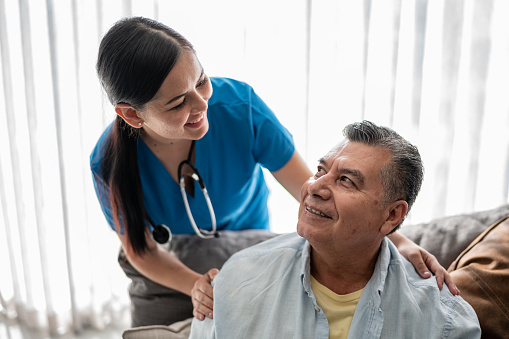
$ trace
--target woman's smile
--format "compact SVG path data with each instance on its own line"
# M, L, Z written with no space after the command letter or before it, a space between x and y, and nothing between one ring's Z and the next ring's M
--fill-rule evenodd
M189 122L184 125L187 127L194 128L198 128L202 126L204 123L204 113L201 113L197 118L192 121Z

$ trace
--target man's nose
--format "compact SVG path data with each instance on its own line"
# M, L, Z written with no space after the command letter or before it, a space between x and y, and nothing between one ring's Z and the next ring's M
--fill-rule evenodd
M325 200L329 199L331 195L330 186L330 178L326 175L324 175L318 178L312 178L309 180L309 184L307 189L308 193L309 194L315 197L318 197Z

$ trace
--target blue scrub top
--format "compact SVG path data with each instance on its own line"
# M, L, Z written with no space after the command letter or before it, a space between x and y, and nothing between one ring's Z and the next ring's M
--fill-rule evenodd
M249 85L235 80L224 78L211 78L213 94L209 101L208 113L209 129L203 138L196 141L195 165L200 173L207 188L216 215L217 229L222 230L269 229L269 219L267 201L269 192L263 177L262 166L271 171L277 171L289 161L295 150L291 134L283 127L274 114ZM140 138L138 144L138 163L142 186L145 206L149 215L155 224L166 224L174 234L189 234L194 233L186 213L179 186L172 178L164 166ZM104 192L101 171L102 154L101 149L108 140L108 136L113 124L111 124L100 137L90 157L96 192L103 211L109 224L114 230L109 200ZM209 212L198 183L195 183L195 191L194 198L188 194L188 199L194 219L199 227L208 230L212 229Z

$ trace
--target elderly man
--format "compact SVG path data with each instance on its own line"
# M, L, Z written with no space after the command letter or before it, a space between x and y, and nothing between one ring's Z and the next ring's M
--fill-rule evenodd
M227 262L214 280L214 319L192 322L191 338L456 338L479 338L481 332L475 312L461 297L452 295L446 286L440 291L434 278L422 279L386 236L398 228L415 200L422 182L423 168L418 150L393 130L365 121L349 125L344 129L345 140L320 159L316 174L303 185L296 233L280 236L238 253Z

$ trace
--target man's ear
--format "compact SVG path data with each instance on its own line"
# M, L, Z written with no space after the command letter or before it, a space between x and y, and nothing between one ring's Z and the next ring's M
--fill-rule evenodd
M115 107L115 111L126 123L135 128L141 128L143 125L144 121L139 116L139 115L138 111L131 106L131 105L123 103L118 103Z
M402 200L397 201L392 203L387 206L385 210L385 220L380 229L380 232L384 234L388 234L396 227L400 224L406 215L408 209L408 205L406 201Z

